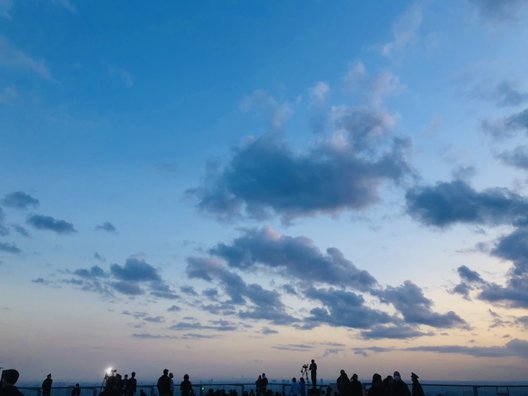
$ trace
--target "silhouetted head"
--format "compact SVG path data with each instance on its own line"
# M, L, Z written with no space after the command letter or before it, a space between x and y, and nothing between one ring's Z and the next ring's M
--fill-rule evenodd
M314 359L313 360L312 358L311 363L314 363Z
M296 378L294 376L292 379L292 382L296 382Z
M375 373L372 378L372 384L375 385L380 384L382 382L382 378L380 374L376 373Z
M189 375L187 374L185 374L183 378L185 379L183 380L188 380L189 379Z
M358 378L358 376L355 372L352 376L353 381L354 380L357 380Z
M164 375L168 375L169 370L168 369L164 369L163 372Z
M13 369L7 369L2 371L1 380L2 378L2 384L5 385L15 385L19 377L19 373L17 370Z
M399 371L394 371L393 375L395 380L400 380L401 378Z
M47 374L47 379L51 379L51 373L49 374Z
M346 374L344 369L341 369L340 372L341 375L345 375Z
M132 378L134 378L136 374L135 372L132 372L131 375Z
M174 376L172 372L169 373L169 378L171 378L171 380Z

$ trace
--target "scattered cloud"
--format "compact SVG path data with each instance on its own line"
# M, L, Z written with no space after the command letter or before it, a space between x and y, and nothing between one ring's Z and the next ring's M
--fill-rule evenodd
M9 234L9 230L5 224L5 214L1 207L0 208L0 236L4 236Z
M502 346L473 346L451 345L432 345L401 348L369 347L353 348L356 353L365 355L369 352L376 353L381 353L397 351L426 352L430 352L446 354L456 354L477 357L477 358L488 357L492 358L507 357L519 357L526 360L528 353L528 341L524 340L514 339Z
M477 357L518 357L526 359L528 355L528 341L516 339L513 339L503 346L467 346L455 345L433 346L422 346L405 348L406 351L431 352L450 354L459 354Z
M483 281L482 277L477 272L470 269L467 266L463 265L459 267L458 267L457 271L463 281L464 280L470 282L475 282L482 283Z
M211 330L218 331L227 332L234 331L238 329L238 325L228 321L222 320L220 321L209 321L210 324L206 325L201 324L198 322L180 322L170 326L170 330L183 331Z
M175 339L179 339L180 337L172 335L162 335L146 333L135 333L132 335L134 338L145 339L151 339L149 340L161 339L165 340L166 339L172 340Z
M494 23L504 23L510 21L515 20L522 7L527 4L522 0L469 0L475 6L482 17Z
M194 287L190 286L182 286L180 289L184 294L195 297L199 295L198 294L195 290Z
M260 331L261 334L266 335L277 334L280 333L276 330L268 327L263 327Z
M312 351L315 347L311 345L299 344L287 344L285 345L276 345L271 347L274 349L285 351L300 352L305 352Z
M528 101L528 92L523 92L518 89L518 85L510 81L503 81L498 84L494 92L493 98L494 98L497 105L502 107L511 106L517 106Z
M16 224L11 226L19 235L26 237L30 237L30 235L27 230L23 226L17 225Z
M12 243L8 243L0 242L0 252L4 252L8 253L17 254L21 253L21 251L16 245Z
M364 63L360 61L349 65L346 74L344 78L344 83L346 87L350 88L354 88L358 83L364 79L367 73Z
M21 209L35 208L39 206L39 200L22 191L18 191L7 194L1 201L4 206L12 208Z
M429 332L424 332L419 330L412 326L409 326L403 323L397 326L375 326L370 329L361 331L360 336L364 339L407 339L430 335L433 333Z
M496 120L484 120L482 123L482 127L485 132L497 139L502 139L514 136L520 131L528 132L528 109L524 109L524 110Z
M113 224L107 221L95 227L96 231L97 230L105 231L109 233L116 233L117 231L117 230Z
M233 305L246 306L247 310L237 313L241 318L248 319L259 319L268 320L276 324L286 324L291 323L296 320L286 313L284 306L277 291L266 290L257 284L246 284L244 280L237 274L231 271L220 261L213 258L205 258L191 257L187 259L188 263L186 271L189 278L201 279L208 282L218 282L223 292L230 298L226 302Z
M121 266L117 264L112 264L111 269L111 273L117 278L124 281L131 281L135 282L148 281L159 281L161 280L160 276L155 268L143 260L132 257L126 260L125 265Z
M27 224L39 230L47 230L55 232L58 234L71 234L77 232L72 224L66 221L54 218L50 216L38 215L30 215L27 220Z
M350 261L345 258L341 251L335 248L328 248L325 254L321 253L312 240L305 237L290 237L279 233L269 227L265 228L244 230L244 235L234 240L231 245L221 243L210 249L210 253L225 260L230 267L245 270L261 266L267 270L274 269L284 276L297 278L314 283L325 283L350 286L362 290L370 289L377 283L374 277L364 270L360 270Z
M109 276L107 275L101 267L95 265L88 269L78 269L74 271L74 274L80 277L88 279L101 278Z
M144 291L143 291L138 283L127 281L118 281L116 282L112 282L110 285L117 291L122 294L128 295L131 296L135 296L144 294Z
M467 223L485 225L513 224L527 222L528 200L521 196L504 188L492 188L477 192L465 182L460 180L449 182L440 182L433 186L415 187L409 190L406 195L407 212L416 219L427 225L439 227L445 227L457 223Z
M17 70L27 71L47 80L53 80L51 73L43 61L37 60L28 55L19 49L6 38L0 35L0 67Z
M319 81L309 90L310 98L313 105L318 106L324 103L331 91L330 87L327 82Z
M423 17L423 11L421 6L417 1L415 4L411 5L397 21L392 25L392 40L382 45L381 51L382 55L389 57L397 55L406 49L416 38L422 23Z
M528 170L528 146L524 145L523 146L519 146L511 150L507 150L497 154L497 158L501 160L504 164L518 168L524 170Z
M364 298L360 295L347 291L333 288L323 289L318 289L311 287L304 292L307 298L321 302L323 306L310 309L310 316L304 319L305 328L311 328L323 324L325 324L336 327L343 327L365 329L381 323L388 323L394 320L391 316L384 312L372 309L366 306Z
M133 296L144 295L148 293L151 296L171 300L180 298L161 277L158 270L144 260L132 257L126 260L125 265L112 264L107 272L97 264L88 269L82 268L76 270L72 273L82 281L77 280L77 284L80 285L82 290L98 293L106 297L114 295L114 291L124 295Z
M422 289L407 279L401 286L395 287L388 286L385 290L377 292L383 302L390 303L403 315L404 319L407 324L422 324L438 328L467 327L467 323L453 311L443 314L439 314L432 311L433 301L424 296Z
M379 200L378 192L384 182L391 181L397 183L411 173L405 157L409 142L401 139L392 139L386 151L380 152L385 138L384 133L391 122L387 114L375 111L343 108L334 108L332 118L338 131L330 140L315 146L304 153L293 151L280 135L274 134L265 135L255 139L235 150L228 166L211 172L201 187L188 190L188 194L197 198L199 209L213 214L222 220L236 219L242 216L258 219L268 218L273 214L280 215L285 223L297 217L321 214L335 214L345 210L359 210L371 206Z
M114 77L120 80L126 87L130 88L134 86L134 81L130 72L123 68L116 66L110 66L108 70L110 76Z
M274 130L281 130L286 122L293 113L290 104L286 102L281 103L272 96L263 90L257 90L242 99L240 106L241 111L246 112L252 112L256 111L264 114L268 121L269 126Z

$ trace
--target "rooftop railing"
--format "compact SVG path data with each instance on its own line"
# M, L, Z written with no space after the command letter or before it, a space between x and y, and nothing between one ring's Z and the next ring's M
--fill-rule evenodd
M424 391L427 396L528 396L528 385L481 385L477 384L473 385L421 383ZM243 396L245 392L256 394L256 388L254 383L199 383L193 385L193 389L196 396L206 396L210 393L215 396L214 391L224 391L227 395L231 392L236 392L237 396ZM290 383L268 383L267 390L272 392L273 396L289 396ZM81 386L81 396L102 396L102 386ZM141 389L145 392L147 396L159 396L156 385L138 385L135 396L139 396ZM74 386L67 387L53 387L51 396L70 396ZM38 387L17 387L26 396L42 396L42 390ZM326 395L325 391L329 385L335 390L335 384L327 384L318 387L320 396ZM181 396L178 383L175 387L173 396ZM363 383L365 390L364 395L367 396L367 391L370 387L370 383ZM408 384L410 390L412 384ZM307 394L310 396L311 392Z

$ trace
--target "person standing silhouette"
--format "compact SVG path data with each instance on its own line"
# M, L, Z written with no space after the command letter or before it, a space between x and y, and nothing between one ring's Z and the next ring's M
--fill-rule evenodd
M48 374L46 378L42 383L42 392L43 396L50 396L51 394L52 385L53 381L51 377L51 374Z
M158 390L159 396L170 396L171 388L171 380L168 374L169 372L168 368L163 370L163 375L159 377L157 384L157 388Z
M309 367L309 368L311 376L312 388L315 392L316 389L317 379L317 365L314 360L313 358Z

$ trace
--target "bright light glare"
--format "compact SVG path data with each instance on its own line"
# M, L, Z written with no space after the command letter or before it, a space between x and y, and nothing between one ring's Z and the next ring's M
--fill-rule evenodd
M106 374L109 375L113 374L112 373L113 368L112 367L108 367L106 370Z

